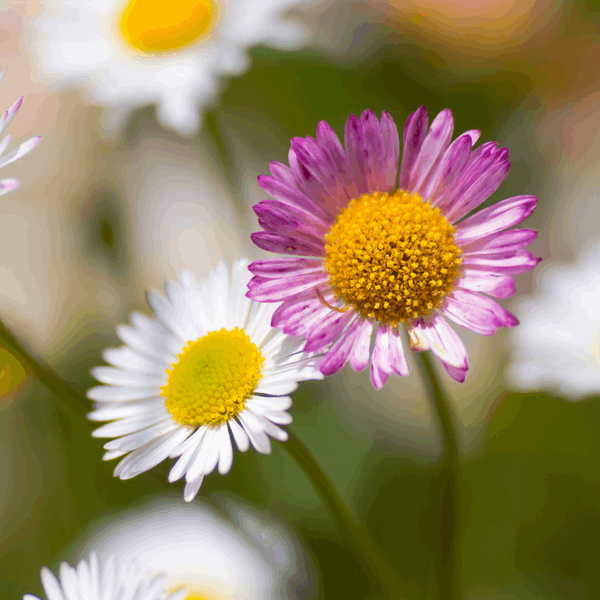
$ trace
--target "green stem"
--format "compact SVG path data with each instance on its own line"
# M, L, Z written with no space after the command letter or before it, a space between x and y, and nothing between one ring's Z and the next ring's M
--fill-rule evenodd
M437 570L437 578L438 597L443 600L456 600L460 597L458 581L457 560L459 520L460 466L458 439L456 432L455 418L452 411L451 403L445 395L431 358L428 352L420 352L417 362L435 409L441 432L442 442L442 463L440 475L441 496L440 551L440 559Z
M84 394L73 387L56 374L47 366L43 365L30 355L9 331L4 324L0 320L0 342L21 364L28 373L48 388L53 394L59 398L78 416L84 418L90 408Z
M400 600L409 596L405 589L381 552L374 546L368 533L358 522L346 505L328 477L307 448L295 434L288 429L289 439L283 446L288 452L305 474L316 490L321 499L338 522L340 529L344 531L350 543L350 547L356 559L371 576L376 579L388 599L393 600Z

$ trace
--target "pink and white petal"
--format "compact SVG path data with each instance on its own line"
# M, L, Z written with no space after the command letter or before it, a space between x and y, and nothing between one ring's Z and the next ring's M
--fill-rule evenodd
M445 297L440 310L446 316L458 324L479 334L488 336L493 334L501 327L514 327L519 323L517 318L494 301L476 292L466 290L456 289Z
M298 276L291 280L285 277L278 279L269 279L255 276L249 281L247 296L253 300L260 302L274 302L286 300L295 295L328 283L328 275L323 271L314 274Z
M498 188L505 179L508 174L510 167L510 161L502 161L493 165L479 176L467 190L457 192L456 202L445 211L445 215L450 223L454 223L469 213L490 197Z
M527 251L522 250L515 253L508 253L508 255L501 255L497 256L489 255L467 255L463 257L462 263L465 267L478 268L482 270L514 275L527 272L534 268L540 262L540 258L535 257Z
M347 327L356 317L355 312L351 310L343 313L332 311L327 316L310 327L306 334L306 343L304 347L304 352L318 352L327 347L340 337Z
M461 275L454 286L472 291L484 293L496 298L504 299L515 293L515 284L511 275L461 267Z
M409 191L410 176L414 165L418 157L425 138L427 133L428 125L428 117L426 109L422 106L416 111L410 114L405 125L403 135L403 151L398 188Z
M0 197L8 193L13 191L18 188L20 184L19 180L11 177L0 180Z
M323 259L312 259L292 257L278 257L276 258L269 258L256 261L250 264L248 268L253 274L265 278L276 278L288 276L293 277L310 274L321 271L324 272Z
M455 243L462 246L488 236L507 229L521 222L531 214L539 202L537 197L524 195L508 198L478 212L455 225Z
M533 242L537 237L537 231L529 229L516 229L496 233L464 245L460 247L464 255L471 255L475 254L482 255L514 252L519 250Z
M419 329L427 340L430 349L442 362L459 369L467 370L468 366L467 351L461 339L448 323L444 319L439 313L432 313L427 319L419 318L413 322L415 329Z
M347 329L338 340L327 352L321 364L320 369L323 374L327 376L335 374L343 368L348 361L354 345L359 338L362 331L361 325L363 321L359 316Z
M299 256L314 257L323 257L325 254L325 246L323 240L317 240L300 235L290 235L280 234L273 232L259 231L251 234L251 238L255 245L266 251L281 254L290 254Z
M403 351L401 339L398 332L387 326L380 324L376 335L375 344L371 361L371 381L376 389L381 389L391 374L394 373L404 376L408 375L408 366Z
M398 129L390 113L383 111L381 119L381 131L384 143L384 158L383 162L384 178L383 180L384 186L381 191L392 191L396 185L398 173L399 158L400 146Z
M450 377L460 384L465 382L468 369L464 369L458 368L448 364L441 360L439 361Z
M253 206L253 209L258 218L258 223L263 230L277 233L297 236L301 235L305 236L309 239L313 238L318 239L323 238L329 230L330 225L318 219L311 213L277 200L265 200Z
M244 452L249 449L250 442L247 434L237 421L231 419L228 423L230 429L239 451Z
M333 313L339 314L329 308L322 305L318 307L316 305L309 310L294 315L287 320L282 326L283 332L289 335L299 337L304 337L308 335L312 327L321 322Z
M8 111L7 110L0 119L0 135L4 132L20 108L23 102L23 96L22 96L16 100ZM2 78L6 70L6 69L2 73Z
M410 342L410 350L413 351L421 352L429 350L429 344L427 338L424 333L421 327L417 326L417 321L413 321L407 325Z
M41 136L36 136L23 143L18 147L10 153L3 158L0 158L0 169L18 160L26 155L38 145L41 140Z
M362 136L362 129L360 119L354 115L350 115L345 125L344 138L344 145L346 150L347 162L359 196L368 192L367 168L363 163Z
M337 206L337 202L323 186L319 180L309 171L299 158L293 148L290 148L288 155L288 160L295 180L296 186L303 194L314 201L321 208L321 213L328 214L334 214Z
M365 110L360 117L362 135L361 140L363 163L367 180L368 192L384 191L386 187L385 156L385 147L379 120L373 111L369 110Z
M430 172L435 169L438 163L441 159L452 137L454 121L450 109L443 109L435 118L431 125L422 145L417 158L411 170L407 191L413 192L417 190L426 180Z
M323 300L317 295L316 289L311 289L285 301L275 310L270 324L274 327L285 327L286 324L298 323L306 321L308 317L316 312L325 309L331 310L323 302L323 301L335 307L338 303L335 299L333 292L329 286L318 288Z

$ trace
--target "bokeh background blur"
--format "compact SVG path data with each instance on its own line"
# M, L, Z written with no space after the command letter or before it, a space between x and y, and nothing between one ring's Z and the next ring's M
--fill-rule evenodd
M314 135L318 121L327 120L339 134L350 112L390 110L400 129L409 113L425 104L431 117L445 107L453 110L456 132L481 128L483 141L494 140L510 148L512 167L508 178L488 203L521 193L540 196L540 206L523 226L541 230L530 251L546 260L573 261L583 243L593 243L600 223L600 88L598 80L600 5L596 0L327 0L300 2L293 12L309 31L308 42L294 51L253 46L247 71L219 79L219 92L199 132L186 138L159 125L153 106L137 110L118 131L107 132L101 110L76 90L57 92L35 74L36 53L24 40L41 7L40 0L0 1L0 64L9 68L0 90L3 111L21 94L25 103L10 128L18 139L42 134L43 140L30 156L9 168L22 187L0 200L0 317L20 341L82 390L92 385L89 368L101 363L100 350L119 343L113 328L134 309L146 311L144 290L159 287L184 267L202 279L221 257L261 256L248 237L258 227L251 206L265 197L255 181L272 160L286 161L290 137ZM547 390L518 394L505 372L510 358L504 332L487 339L461 330L472 366L464 385L443 377L460 417L464 492L461 514L459 578L463 598L470 600L591 599L600 598L597 540L600 536L600 398L591 395L576 403ZM322 382L304 383L294 395L292 428L313 452L342 495L390 558L414 598L432 598L438 515L439 444L437 431L416 368L408 378L392 377L380 393L372 388L367 374L346 370ZM157 477L141 476L126 482L111 477L114 464L101 462L102 441L90 438L91 429L0 350L0 361L13 379L0 387L0 597L18 599L24 592L40 594L39 567L78 558L97 533L99 523L162 496L181 503L179 484L166 484L167 464L155 469ZM286 524L304 547L313 585L296 589L297 598L365 598L374 591L339 538L332 521L305 478L277 442L270 457L238 453L229 475L207 477L197 501L221 509L224 499L245 504ZM517 275L517 297L536 291L535 275Z

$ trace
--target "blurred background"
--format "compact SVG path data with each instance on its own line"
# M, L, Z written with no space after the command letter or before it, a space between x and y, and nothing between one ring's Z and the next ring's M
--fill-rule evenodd
M454 0L320 0L295 3L290 13L307 34L293 49L258 43L249 49L249 62L232 76L218 76L218 88L197 132L184 137L160 124L153 105L133 110L116 128L107 126L106 110L76 89L58 91L35 68L44 47L28 43L44 1L0 1L0 64L9 69L0 89L2 111L22 94L25 102L10 128L18 139L42 134L43 140L33 153L1 174L20 178L21 188L0 199L0 318L23 344L82 390L93 385L88 369L101 363L100 350L119 343L113 328L133 310L147 311L143 291L159 287L184 267L203 279L222 257L266 255L252 245L248 234L259 229L251 206L265 197L255 181L274 160L286 162L290 137L314 135L319 120L327 120L340 135L349 113L390 111L401 131L407 115L424 104L432 117L445 107L453 110L456 133L478 127L484 140L510 147L512 167L508 178L488 203L519 194L538 195L541 204L524 226L541 230L530 251L546 260L573 261L582 243L594 243L600 217L600 86L598 80L600 4L597 0ZM592 394L576 404L548 390L519 393L504 372L510 358L504 332L487 339L461 329L472 367L464 385L443 377L460 419L464 493L461 511L459 581L466 600L592 599L600 597L597 541L600 534L600 402ZM0 362L11 376L0 380L0 585L3 598L20 598L23 593L41 594L39 567L77 558L94 546L99 524L163 497L180 503L180 484L166 484L167 464L155 469L157 477L140 476L126 483L111 476L115 463L102 463L102 440L91 440L91 425L83 423L0 349ZM348 368L323 382L302 384L294 396L292 428L313 452L346 501L396 567L414 598L432 598L438 515L439 444L437 431L416 368L408 378L392 377L380 393L372 389L367 372L355 373ZM286 591L296 598L365 598L375 593L337 534L333 522L306 479L277 442L270 457L238 453L229 475L207 477L197 501L222 514L224 501L244 504L287 527L305 562L305 577L313 583ZM517 297L535 292L535 276L517 275ZM510 310L513 298L501 303Z

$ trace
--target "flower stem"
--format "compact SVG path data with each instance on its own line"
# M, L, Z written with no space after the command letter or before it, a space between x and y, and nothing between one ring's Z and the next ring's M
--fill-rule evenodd
M420 352L417 362L430 397L433 403L440 427L442 440L442 462L440 474L440 493L441 497L439 562L436 575L438 592L438 597L443 600L456 600L460 597L458 587L458 575L456 567L457 561L459 517L460 471L459 449L455 421L450 400L446 397L430 356L428 352Z
M0 342L21 364L28 373L48 388L53 394L59 398L78 416L84 418L89 409L86 397L83 393L78 391L56 374L47 366L43 365L30 355L0 320Z
M379 550L374 546L368 533L359 523L346 505L328 477L301 440L293 432L288 429L289 439L283 446L303 471L314 487L323 502L337 521L339 527L346 535L350 544L350 548L356 559L371 576L377 581L388 600L400 600L408 597L406 590Z

